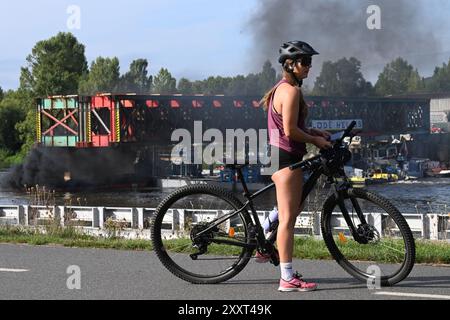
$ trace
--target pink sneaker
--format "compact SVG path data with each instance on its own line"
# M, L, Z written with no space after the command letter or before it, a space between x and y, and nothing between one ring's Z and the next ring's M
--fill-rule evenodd
M256 253L254 257L255 261L255 262L260 263L266 263L270 261L270 255L268 254L262 254L258 251L256 251ZM276 252L276 253L278 257L278 252Z
M290 292L297 291L304 292L313 291L317 289L317 284L313 283L309 283L303 280L301 275L297 273L295 273L293 277L290 281L286 281L282 279L280 279L280 285L278 289L279 291L284 292Z

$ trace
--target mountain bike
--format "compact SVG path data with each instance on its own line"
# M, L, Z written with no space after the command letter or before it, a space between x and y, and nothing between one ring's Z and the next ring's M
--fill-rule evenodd
M248 263L256 250L261 254L270 256L270 262L277 266L279 261L276 245L277 223L272 224L270 236L264 232L255 209L255 199L275 187L273 183L254 193L250 193L242 173L243 164L232 164L226 166L235 169L243 188L243 195L247 201L243 203L232 193L219 186L207 184L195 184L180 188L165 198L157 208L151 223L151 237L154 250L162 263L172 274L186 281L197 284L210 284L223 282L237 275ZM378 279L381 286L391 286L405 279L412 270L415 260L415 242L411 231L405 219L399 211L388 199L367 190L353 187L344 170L344 165L350 161L352 156L345 141L348 136L352 140L355 135L352 131L357 122L352 122L346 130L334 135L332 148L320 151L317 156L292 165L289 170L302 169L309 177L304 184L302 196L302 204L323 174L333 193L325 200L321 213L321 231L323 240L331 255L342 268L355 278L365 282ZM374 212L380 213L378 219L374 219ZM373 266L377 267L378 273L373 272Z

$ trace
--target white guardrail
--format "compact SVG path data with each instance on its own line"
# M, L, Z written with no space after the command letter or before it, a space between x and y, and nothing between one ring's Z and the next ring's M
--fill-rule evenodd
M106 224L110 221L120 222L123 226L119 235L128 238L137 238L150 239L150 220L156 210L152 208L110 207L53 206L7 205L0 205L0 225L26 226L43 225L47 222L56 219L60 221L61 225L67 224L76 225L87 234L106 235L108 231ZM429 213L425 214L415 213L403 214L416 238L435 240L445 240L450 241L450 214L439 214ZM302 212L296 219L295 231L297 235L308 235L321 236L320 219L320 213ZM217 215L215 210L208 210L204 213L200 210L189 210L179 209L173 214L177 224L184 224L184 220L187 216L193 222L204 221L206 216L212 218ZM388 225L385 215L378 213L366 213L368 222L373 224L381 234ZM333 227L345 231L346 225L341 213L333 213ZM257 211L261 224L268 216L270 211ZM165 221L169 231L174 221ZM57 219L62 216L65 219Z

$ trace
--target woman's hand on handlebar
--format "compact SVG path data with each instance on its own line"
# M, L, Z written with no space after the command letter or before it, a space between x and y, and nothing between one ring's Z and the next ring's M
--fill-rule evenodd
M328 149L332 147L332 143L325 138L320 136L314 136L312 141L314 145L318 147L318 148L322 150L323 149Z
M313 136L317 136L325 138L327 140L329 140L331 136L331 134L329 132L322 130L314 128L312 128L311 127L310 132Z

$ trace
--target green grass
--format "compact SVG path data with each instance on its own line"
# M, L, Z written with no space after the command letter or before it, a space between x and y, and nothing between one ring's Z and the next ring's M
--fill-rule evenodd
M98 237L82 234L74 228L46 228L47 235L35 229L20 227L0 227L0 243L21 243L33 245L59 245L67 247L92 248L117 249L124 250L152 250L152 245L150 240L132 240L114 237ZM450 242L436 241L416 240L416 263L437 264L450 264ZM295 239L294 253L294 257L299 259L326 260L331 260L332 258L323 241L308 237L299 237ZM350 241L341 247L346 257L352 260L386 262L393 262L392 258L382 250L359 245ZM190 253L194 252L190 244L190 240L184 239L165 241L167 249L179 252ZM208 254L225 255L231 255L240 253L240 249L236 247L213 244L208 247Z
M416 240L416 263L437 264L450 264L450 242L438 241ZM396 262L390 251L382 248L378 245L374 246L364 246L350 240L347 244L339 246L345 257L349 260L371 261L384 262ZM302 259L332 259L330 254L323 241L310 238L298 238L295 240L294 253L294 257ZM397 247L402 246L402 242L397 240L388 240L389 244Z
M12 154L4 149L0 149L0 168L3 169L11 167L11 166L23 163L24 157L25 156L21 153Z
M397 257L390 254L390 251L382 248L378 245L374 246L363 246L353 241L349 241L344 245L340 245L340 249L348 260L373 261L389 263L398 262ZM450 243L433 241L416 240L416 263L450 264ZM294 252L293 256L300 259L323 260L331 260L332 258L324 242L310 237L299 237L295 239ZM186 239L165 241L166 248L171 251L182 252L189 254L195 252L190 245L190 241ZM239 248L212 244L208 247L208 252L212 254L227 255L235 255L240 253ZM390 240L387 243L398 248L402 246L402 242L397 240Z
M450 242L424 241L416 241L416 255L418 260L421 261L432 263L441 264L450 264Z
M198 251L197 249L192 247L191 243L193 243L188 239L178 239L174 240L163 241L167 250L173 252L189 254L194 253ZM233 255L239 255L242 249L236 246L223 245L213 244L208 245L208 253L216 255L230 256Z
M10 227L6 228L0 228L0 243L12 243L36 245L59 245L67 247L92 248L114 249L129 250L152 250L152 246L150 240L131 240L114 237L109 238L86 235L82 234L73 228L68 228L53 230L54 232L48 232L45 234L37 230L18 227Z

